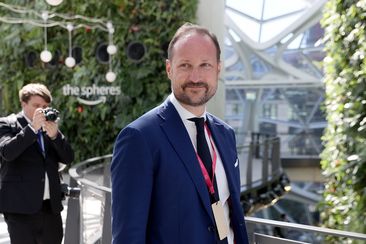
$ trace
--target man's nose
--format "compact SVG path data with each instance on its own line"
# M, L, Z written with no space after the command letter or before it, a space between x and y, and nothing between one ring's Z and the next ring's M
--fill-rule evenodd
M201 73L199 69L200 68L193 68L190 73L189 76L190 81L195 82L200 82L202 77L201 78Z

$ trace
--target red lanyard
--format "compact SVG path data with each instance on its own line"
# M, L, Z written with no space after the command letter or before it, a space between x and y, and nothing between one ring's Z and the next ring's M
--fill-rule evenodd
M204 176L205 182L208 188L210 193L213 195L215 194L215 190L213 185L213 181L215 173L216 164L217 158L217 156L214 145L213 144L211 134L207 127L206 123L205 126L205 128L208 134L211 145L213 152L212 172L212 177L211 179L207 171L207 170L198 154L196 150L196 155L198 159L203 176Z

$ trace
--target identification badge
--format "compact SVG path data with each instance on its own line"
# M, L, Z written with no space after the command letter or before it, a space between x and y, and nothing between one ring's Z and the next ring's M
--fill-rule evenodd
M217 201L211 205L214 216L214 217L216 224L219 237L220 240L222 240L227 237L229 231L226 222L224 215L224 209L222 205L221 206L221 201Z

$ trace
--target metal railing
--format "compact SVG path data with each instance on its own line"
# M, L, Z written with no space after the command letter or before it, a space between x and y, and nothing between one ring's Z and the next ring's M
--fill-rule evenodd
M92 158L77 164L69 169L70 180L69 187L74 187L78 186L81 190L79 198L73 198L69 197L68 202L66 223L65 230L65 244L82 244L111 243L111 193L109 168L112 155L110 154L104 156Z
M278 244L297 243L308 243L306 242L301 242L262 234L258 233L255 233L255 228L259 225L264 225L272 227L277 227L296 230L303 232L309 232L314 234L318 234L324 236L332 236L355 240L359 240L366 241L366 234L347 231L338 230L327 228L307 225L288 222L257 218L251 217L245 217L247 227L251 243L264 244L273 244L280 243ZM344 243L349 243L345 241Z
M240 158L241 180L242 184L241 189L241 200L245 214L249 215L263 208L275 203L278 199L284 196L291 188L290 181L283 169L281 164L280 151L280 138L264 135L257 133L252 133L251 140L248 145L238 147L238 153Z
M81 189L80 196L77 198L68 197L67 214L65 232L65 244L107 244L111 243L111 194L109 168L112 155L104 155L106 156L92 158L77 164L69 169L71 187L78 187ZM366 234L331 229L319 227L279 221L246 216L247 227L250 243L263 244L276 244L305 243L288 239L280 238L257 232L258 226L264 225L271 228L276 227L291 229L318 234L325 236L336 236L351 239L356 239L366 241Z

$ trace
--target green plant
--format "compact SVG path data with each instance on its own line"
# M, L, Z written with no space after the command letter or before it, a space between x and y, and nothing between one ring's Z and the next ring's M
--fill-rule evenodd
M326 4L322 24L325 29L325 35L327 56L325 60L325 79L326 91L325 108L328 124L326 131L323 137L325 148L322 154L322 167L327 180L325 187L324 200L321 205L322 215L325 226L333 228L366 233L366 111L365 107L366 103L366 34L365 30L366 22L365 16L366 6L366 1L350 0L345 1L331 0ZM340 241L336 238L328 241L338 243L350 243L349 239Z
M78 29L73 32L73 44L83 48L83 61L71 70L62 63L68 53L68 31L60 27L48 27L48 49L53 53L58 49L61 54L61 64L51 67L38 60L33 67L28 67L24 60L25 55L30 51L34 50L38 55L44 49L43 28L38 27L27 24L12 24L0 23L0 74L2 105L1 116L21 110L17 95L20 88L24 85L31 82L41 82L48 86L53 95L54 99L52 106L61 111L60 128L67 137L75 150L76 156L75 162L96 156L112 153L113 144L118 132L128 123L162 101L170 92L170 83L165 74L165 52L164 48L178 27L186 21L194 22L197 5L197 0L143 1L117 0L101 1L97 0L83 1L78 0L70 1L65 1L57 7L50 7L43 1L13 0L12 4L28 8L40 12L44 10L73 15L82 15L111 21L115 29L114 36L114 42L118 48L118 52L113 58L113 70L117 75L116 81L111 84L105 81L105 75L109 68L108 64L100 64L95 57L95 50L98 44L108 42L108 35L103 31L96 29ZM64 85L77 86L116 86L120 88L122 94L118 96L108 96L106 102L93 106L87 106L78 102L76 96L65 96L62 89ZM140 62L135 62L128 58L125 51L127 45L134 41L138 41L146 45L146 54ZM10 16L9 11L5 9L0 9L0 14Z

